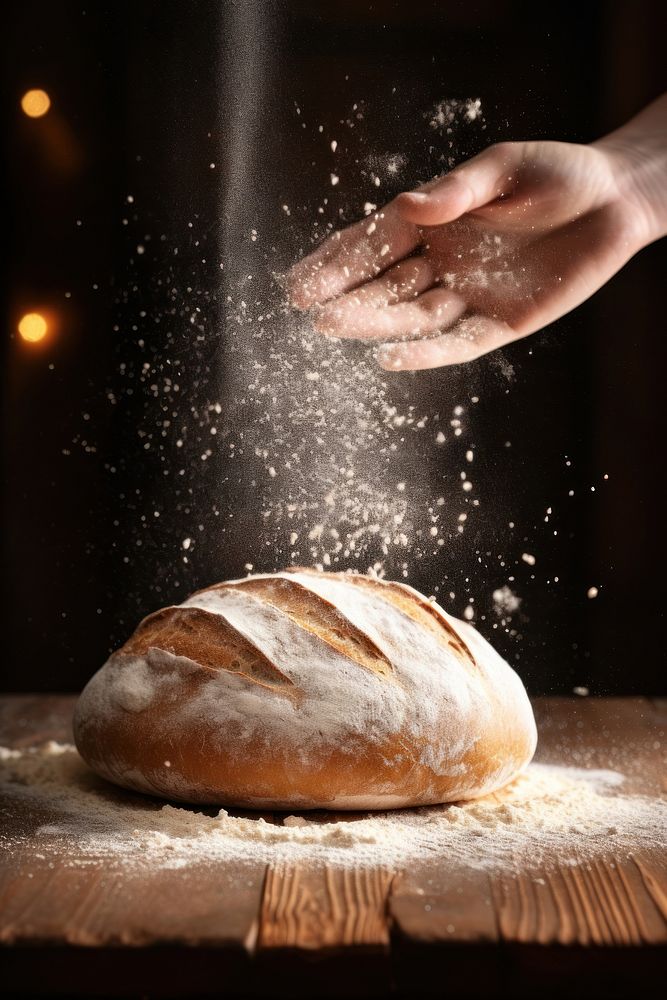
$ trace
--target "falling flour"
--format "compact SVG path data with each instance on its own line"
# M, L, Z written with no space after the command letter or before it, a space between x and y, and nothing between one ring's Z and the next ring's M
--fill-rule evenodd
M368 347L330 341L313 332L307 320L284 316L257 316L248 308L238 319L246 334L229 349L239 354L234 376L240 381L233 394L235 408L242 408L243 422L225 423L224 406L217 434L223 447L243 460L238 476L257 484L257 519L263 547L272 555L275 570L291 563L327 569L355 568L382 576L407 577L417 561L439 556L450 539L461 533L468 516L480 503L469 481L453 482L446 490L440 477L429 469L425 456L434 446L447 452L453 462L462 463L466 449L470 450L470 427L461 405L426 414L404 398L406 392L391 392ZM445 490L447 497L440 505L436 498ZM257 556L265 566L266 555L260 551Z
M72 745L51 742L22 750L0 749L0 777L3 850L9 855L40 856L71 865L90 865L102 860L122 867L175 869L202 862L319 862L341 867L398 866L408 862L435 858L451 864L489 870L508 868L519 862L574 861L608 852L667 846L667 807L663 801L623 792L624 775L615 771L535 764L503 791L474 802L377 813L356 813L343 820L320 813L264 818L258 815L235 815L225 810L178 807L121 790L98 779L85 765ZM19 814L31 815L30 830L17 824Z
M286 307L282 273L275 273L275 288L265 289L260 276L277 256L259 221L249 231L243 222L232 262L225 262L225 371L220 413L211 416L218 455L226 460L226 487L252 500L260 543L252 558L252 569L276 570L291 564L358 571L409 579L419 561L439 558L452 540L477 527L478 493L467 473L458 474L473 446L468 409L448 397L439 412L412 401L415 389L407 382L401 387L377 366L374 345L331 340L314 331L311 317ZM299 243L295 256L302 256L340 229L346 214L351 218L362 216L361 190L374 199L363 203L369 235L382 225L383 207L398 183L414 182L405 154L375 150L358 136L367 112L359 101L340 122L341 134L325 137L333 158L332 170L323 175L321 205L282 205L281 212L300 216L290 236ZM442 100L426 114L428 144L437 129L444 159L436 164L438 172L453 163L457 136L484 124L479 98ZM500 266L505 249L488 237L475 257L475 267ZM356 174L349 171L349 130L354 130L361 145ZM301 128L311 127L305 107L294 105ZM303 220L311 219L309 236L303 232ZM377 248L381 257L390 253L388 244ZM367 185L380 190L369 194Z
M383 208L399 190L423 182L462 161L487 127L479 97L442 98L421 115L424 146L418 160L397 149L376 148L373 109L359 101L341 108L330 131L301 105L293 107L299 129L309 129L326 148L326 162L310 198L303 200L300 184L251 201L241 196L258 148L248 138L245 120L233 118L233 142L214 161L236 182L224 186L223 229L216 249L209 219L194 215L180 233L159 233L139 196L125 196L121 221L133 238L128 280L118 286L116 303L117 365L100 405L112 412L121 445L105 456L92 405L62 452L68 457L79 451L103 458L108 490L119 513L109 524L112 572L124 574L124 614L113 614L110 648L124 640L139 614L176 602L211 580L299 565L335 570L347 569L412 582L435 594L457 613L475 617L517 640L523 636L511 624L509 610L497 621L489 598L492 586L512 580L520 552L485 540L496 509L484 486L484 452L475 411L481 398L457 376L444 372L434 393L427 380L383 372L375 361L376 344L332 340L314 331L312 317L288 307L284 277L290 265L354 219L364 218L368 233L380 224ZM468 265L441 279L455 289L497 278L507 284L511 261L506 239L481 232ZM238 73L256 72L259 89L264 73L243 61ZM479 575L494 557L493 580ZM490 365L507 365L498 355Z

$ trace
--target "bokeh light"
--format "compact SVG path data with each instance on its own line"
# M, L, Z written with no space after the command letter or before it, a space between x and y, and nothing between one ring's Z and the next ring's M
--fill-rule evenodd
M21 99L21 108L26 115L32 118L37 118L41 117L47 113L51 105L50 97L46 91L39 89L33 89L26 92Z
M44 339L48 331L48 324L44 316L39 313L28 313L20 318L18 325L18 330L19 334L24 341L31 343L36 343Z

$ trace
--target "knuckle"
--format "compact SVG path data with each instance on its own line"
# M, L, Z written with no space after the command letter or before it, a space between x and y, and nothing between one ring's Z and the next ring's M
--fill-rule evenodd
M501 155L505 156L513 153L519 144L511 141L499 141L488 148L497 155Z
M522 152L524 144L521 142L503 141L494 144L489 147L487 151L492 158L503 164L507 164L512 163L522 158Z

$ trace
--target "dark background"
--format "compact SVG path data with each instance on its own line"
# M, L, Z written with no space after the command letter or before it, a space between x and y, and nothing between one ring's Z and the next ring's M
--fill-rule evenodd
M325 123L325 135L336 135L343 110L364 101L364 125L349 136L336 164L358 172L358 190L331 194L331 218L352 219L366 196L360 151L401 152L408 162L395 191L441 170L443 154L423 130L424 112L442 97L481 97L485 126L456 136L456 160L503 139L546 138L588 142L621 123L664 89L665 6L656 2L543 5L523 3L224 3L139 1L111 4L57 2L12 4L3 40L7 260L3 360L4 687L9 690L77 690L146 613L217 579L243 574L246 561L265 571L280 565L280 553L262 550L255 498L230 477L223 458L199 459L209 439L206 412L224 394L230 330L225 311L248 252L238 253L242 233L257 224L267 236L252 259L270 297L269 271L286 266L310 243L312 216L332 167L329 148L305 121ZM392 390L425 410L480 392L474 420L477 492L490 500L473 533L452 540L439 559L415 566L409 582L430 594L440 587L444 606L458 615L474 594L479 627L517 667L532 693L566 693L581 685L596 693L660 692L664 667L661 556L664 546L662 437L665 241L643 251L590 302L533 338L461 369L388 377ZM494 627L490 595L512 572L522 603L509 631ZM37 308L52 317L52 331L42 345L26 345L15 336L18 317ZM20 111L20 97L31 86L48 90L53 107L43 119L31 120ZM286 222L280 204L302 206ZM536 554L535 568L520 561L524 550ZM198 540L184 563L185 536Z

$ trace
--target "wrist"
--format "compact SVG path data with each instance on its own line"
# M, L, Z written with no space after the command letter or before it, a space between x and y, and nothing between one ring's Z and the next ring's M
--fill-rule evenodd
M607 156L617 192L620 206L626 215L630 229L635 235L640 248L646 246L667 234L667 198L662 190L667 172L667 162L658 162L645 156L639 147L618 141L610 142L602 140L594 145Z
M667 235L667 95L656 101L626 125L591 145L606 156L618 195L619 205L627 217L630 228L635 233L641 247Z

